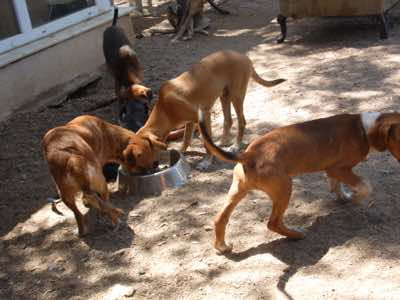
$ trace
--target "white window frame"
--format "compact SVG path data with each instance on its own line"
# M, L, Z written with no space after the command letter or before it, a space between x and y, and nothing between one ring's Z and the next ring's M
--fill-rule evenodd
M49 35L70 26L106 12L111 8L111 0L95 0L95 5L58 19L37 27L33 28L30 17L27 5L26 0L13 0L13 6L20 32L19 34L13 36L0 41L0 53L2 53Z

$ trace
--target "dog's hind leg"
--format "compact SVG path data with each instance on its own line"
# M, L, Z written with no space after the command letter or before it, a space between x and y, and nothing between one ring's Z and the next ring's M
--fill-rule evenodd
M224 119L223 131L220 144L222 146L227 146L229 143L229 136L232 125L231 104L231 103L229 99L229 94L227 89L226 88L220 98L221 105L223 113Z
M194 132L194 123L192 122L187 122L185 125L184 137L183 138L183 143L181 147L181 152L185 152L191 143Z
M225 241L225 237L226 227L229 221L231 215L235 208L238 204L247 194L248 190L245 183L245 175L243 167L241 164L237 164L234 169L233 179L228 195L228 199L222 210L220 212L215 219L214 223L215 231L215 235L214 246L218 253L226 253L232 251L232 245L227 245Z
M109 200L109 194L107 184L103 174L102 175L101 169L92 167L93 172L88 171L90 178L89 185L88 189L84 191L84 201L101 212L105 214L109 217L111 221L114 226L118 225L119 221L119 217L124 213L119 209L112 206ZM90 167L87 169L90 170Z
M182 38L187 29L188 26L190 21L191 21L192 16L187 16L185 20L181 26L175 37L170 41L172 42L176 42L181 38Z
M267 228L277 233L288 237L294 239L300 239L304 238L304 233L298 230L293 229L289 228L285 225L283 220L284 214L288 206L292 191L292 179L288 175L284 174L276 174L276 167L272 172L267 172L264 174L258 174L257 187L267 193L270 197L273 203L271 216L267 224Z
M61 187L60 188L60 195L61 199L66 206L70 209L71 209L74 214L78 227L78 233L80 237L81 237L85 236L88 232L88 225L87 225L85 216L81 213L75 203L75 198L78 192L78 190L72 187L63 186Z
M202 12L203 8L203 4L202 1L188 1L184 12L181 20L179 23L179 29L176 35L176 36L170 41L175 42L182 38L191 25L195 26L194 25L193 22L193 18L196 13L198 12Z

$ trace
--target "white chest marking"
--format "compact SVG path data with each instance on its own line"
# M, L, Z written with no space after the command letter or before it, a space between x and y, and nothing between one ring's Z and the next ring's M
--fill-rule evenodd
M363 112L365 113L361 113L361 118L362 124L366 134L368 134L369 130L373 127L376 121L381 114L382 113L376 112Z
M121 58L129 57L130 56L134 56L136 55L133 49L128 45L124 45L119 48L119 54Z

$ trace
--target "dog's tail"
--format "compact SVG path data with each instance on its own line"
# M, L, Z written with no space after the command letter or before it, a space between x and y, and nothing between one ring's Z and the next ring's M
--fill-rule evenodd
M114 6L114 14L112 24L112 26L116 26L118 18L118 6Z
M215 4L213 0L207 0L208 3L216 10L220 13L223 14L230 14L230 12L221 8Z
M238 154L231 152L226 151L222 149L215 145L208 133L205 121L205 112L201 109L198 110L199 128L200 132L203 137L204 143L207 149L214 155L220 159L229 162L241 162L242 160L241 158L242 154Z
M286 81L286 79L278 79L270 81L265 80L259 76L257 72L255 70L253 66L252 69L252 75L251 75L253 80L254 80L261 85L265 86L266 87L271 87L279 84Z

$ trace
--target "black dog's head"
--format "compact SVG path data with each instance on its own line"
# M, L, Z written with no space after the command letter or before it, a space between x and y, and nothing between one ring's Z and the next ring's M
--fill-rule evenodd
M122 104L120 108L119 115L119 125L134 132L138 131L142 127L143 127L148 118L149 110L148 105L139 101L131 100Z

